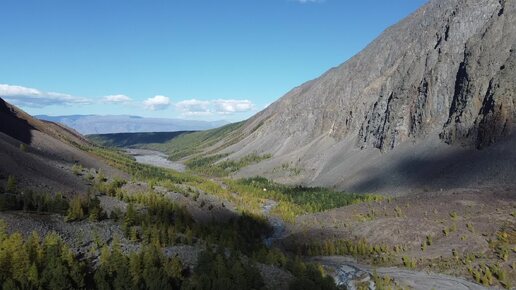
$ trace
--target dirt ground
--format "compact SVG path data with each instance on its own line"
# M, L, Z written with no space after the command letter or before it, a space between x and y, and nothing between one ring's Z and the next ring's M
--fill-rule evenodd
M447 191L430 192L395 198L387 198L383 201L352 205L316 214L302 216L297 219L296 223L287 227L291 234L283 243L287 244L302 240L308 243L340 239L357 241L362 239L373 245L386 245L390 250L397 246L404 250L394 254L395 263L401 264L401 256L407 256L416 260L418 269L472 278L465 266L447 262L454 259L454 250L458 260L470 254L475 256L471 265L490 264L498 264L507 270L512 280L516 279L514 264L516 260L516 188L496 187L475 189L459 189ZM501 235L506 235L506 245L510 250L507 258L502 259L495 248L500 243ZM431 239L431 244L426 243Z

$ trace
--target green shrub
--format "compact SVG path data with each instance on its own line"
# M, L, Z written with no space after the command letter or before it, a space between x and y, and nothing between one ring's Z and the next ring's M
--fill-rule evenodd
M117 192L121 187L127 183L126 181L116 177L110 182L99 182L97 181L94 186L95 190L101 194L105 194L109 196L115 196Z
M7 181L7 183L6 188L7 192L11 193L15 193L17 190L17 182L15 176L11 175L9 175Z
M36 193L32 191L27 191L22 194L0 194L0 209L5 210L18 210L42 212L51 212L55 213L64 214L68 208L68 203L63 197L60 193L53 195L46 193Z
M72 165L72 170L73 174L74 174L78 176L82 173L83 169L82 165L77 163L74 163L73 167Z
M5 226L0 226L0 286L4 289L82 289L86 287L86 273L85 264L77 259L74 254L60 238L56 233L50 233L42 240L36 232L32 233L25 242L20 233L15 233L10 235L5 232Z
M256 266L249 260L245 261L236 254L227 255L221 250L214 252L210 250L206 250L200 254L197 266L195 267L193 276L188 282L186 289L263 289L265 284Z
M0 210L12 210L19 209L21 208L16 195L8 193L4 194L5 193L0 193Z
M408 268L412 269L416 267L416 260L411 258L407 256L403 256L402 259L403 265Z
M82 220L87 217L92 221L97 221L105 218L105 214L102 210L100 206L100 200L96 197L92 197L81 195L76 195L70 200L68 212L66 218L68 222Z
M91 171L92 170L88 170L86 175L85 178L90 181L94 180L94 177Z
M104 173L102 169L100 169L97 171L96 180L99 183L106 182L107 180L107 178L106 178Z
M20 143L19 148L22 152L27 152L28 149L26 144L24 143Z
M374 271L372 275L372 278L375 283L376 289L380 290L384 290L403 289L399 287L396 287L394 280L387 275L382 277L383 276L378 275L376 271Z
M85 215L83 207L83 198L79 196L74 196L71 200L69 204L69 208L67 216L67 220L70 221L81 220L83 219Z
M273 155L268 154L261 155L254 153L237 160L220 160L228 156L230 154L221 154L209 156L203 156L194 158L189 160L185 163L189 169L193 171L204 175L221 177L226 176L231 173L236 172L242 168L269 158Z
M402 217L403 215L403 211L402 213L401 207L400 209L397 205L394 210L395 212L396 217Z
M433 240L431 235L427 235L426 238L426 244L429 246L431 246L433 242Z

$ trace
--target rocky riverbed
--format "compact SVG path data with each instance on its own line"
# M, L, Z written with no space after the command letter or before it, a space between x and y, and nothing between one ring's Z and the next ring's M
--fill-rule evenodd
M270 211L277 206L277 202L273 200L266 200L262 206L262 210L264 214L267 218L269 222L273 229L273 232L271 236L267 237L264 241L267 247L271 247L274 241L282 239L287 233L285 224L283 220L279 218L270 215Z
M351 290L357 289L357 285L367 283L370 290L376 289L376 285L373 281L372 276L375 272L381 276L388 276L401 286L417 290L433 289L450 290L485 290L486 288L480 285L458 277L428 272L415 271L393 267L381 267L375 268L371 266L359 264L356 260L350 257L340 256L331 256L327 257L315 257L310 260L316 262L322 265L330 271L335 280L337 285L346 287L346 289Z
M127 153L135 157L136 161L143 164L149 165L171 169L181 172L185 171L186 167L185 165L179 162L170 161L167 157L167 155L161 152L152 150L140 149L125 149Z

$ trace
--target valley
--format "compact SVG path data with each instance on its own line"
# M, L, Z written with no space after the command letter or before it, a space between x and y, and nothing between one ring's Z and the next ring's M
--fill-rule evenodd
M514 222L514 211L516 205L514 188L497 188L467 189L422 193L412 196L393 198L380 198L376 201L366 202L312 214L302 214L293 221L287 222L277 215L271 214L272 210L278 206L277 201L269 199L262 200L262 212L272 226L273 232L264 242L269 246L273 245L307 255L306 260L320 263L335 280L338 285L344 285L349 289L356 289L362 285L375 285L381 277L387 278L390 283L411 289L487 289L480 285L459 277L467 277L473 273L469 270L476 264L491 263L499 264L499 254L497 249L491 252L489 243L499 239L501 234L508 230L509 236L516 226ZM356 241L368 241L366 247L382 247L394 249L392 253L388 250L379 253L381 258L365 253L341 252L332 241L347 240L351 246L354 242L349 237ZM314 242L318 250L298 250L299 242L309 245ZM502 285L510 285L510 280L505 280ZM413 265L407 264L406 259L413 261ZM228 187L220 180L221 187ZM512 265L509 259L505 265ZM513 275L506 272L505 277ZM346 255L337 256L339 252Z
M399 13L381 0L366 10L355 1L288 0L271 7L269 1L228 3L178 9L191 2L129 3L104 9L109 20L90 21L103 9L84 7L80 1L60 12L85 11L88 25L75 30L75 18L64 25L60 17L48 17L84 38L40 50L56 52L56 58L43 57L61 63L61 67L46 62L43 70L25 71L19 79L45 72L35 84L62 85L63 90L47 91L19 85L0 84L0 289L16 289L291 290L451 290L516 289L516 0L430 0L385 30L387 12L372 14L373 8ZM352 46L364 48L342 63L295 87L291 86L298 72L305 80ZM373 23L381 21L384 31L368 45L340 41L350 30L358 40ZM94 43L106 48L90 55L67 48L74 43L95 51ZM116 29L90 34L90 26L102 24ZM74 67L74 73L58 76L62 68ZM286 94L271 101L269 94L279 91ZM131 96L113 92L130 89ZM154 25L153 29L138 30L139 26ZM271 57L254 62L263 53ZM291 84L289 92L278 83ZM355 24L341 22L353 17ZM77 95L62 92L77 89ZM347 29L334 30L337 23ZM343 14L354 7L357 13Z
M211 255L211 248L224 247L233 254L226 258L247 260L248 270L260 274L265 287L269 289L298 289L296 283L308 283L306 271L311 271L309 281L315 281L312 289L330 289L337 284L347 285L347 289L364 289L372 285L377 289L427 289L432 286L441 289L483 289L486 285L510 288L514 281L515 192L513 187L482 187L422 192L415 194L392 196L377 194L354 194L323 188L283 185L262 177L238 178L239 170L267 161L271 156L253 154L231 161L224 155L199 155L172 161L167 153L143 148L163 147L153 143L134 145L130 149L103 147L85 140L79 150L90 157L64 159L56 166L89 188L86 194L67 193L62 197L52 198L38 189L27 194L28 183L23 176L10 175L3 183L8 193L2 196L0 218L4 223L8 241L19 233L26 238L56 235L87 268L100 269L98 263L113 255L123 259L150 251L149 245L160 247L160 263L180 263L183 274L169 277L164 280L184 288L191 283L206 283L196 275L211 268L198 269L202 255ZM19 141L3 134L16 150L45 159L50 155L29 146L18 146ZM99 283L113 283L119 274L102 278L83 276L81 284L90 287ZM195 143L217 138L205 133L178 134L176 138L188 138ZM97 160L92 167L82 160ZM68 138L57 142L69 147ZM142 280L138 283L152 283Z
M271 215L271 211L279 204L274 200L263 200L262 212L272 226L272 233L264 241L267 246L288 244L290 240L303 241L345 238L351 236L361 239L371 240L375 243L396 247L410 239L402 236L398 229L403 228L407 229L408 235L413 235L414 245L405 244L401 247L420 248L428 236L439 235L439 230L432 230L435 226L439 226L441 222L429 227L424 221L419 221L417 213L411 213L411 225L402 225L398 227L388 218L384 222L380 216L370 218L386 225L374 225L372 229L368 229L366 217L377 210L387 210L386 208L368 204L358 211L355 206L345 207L314 215L303 215L296 219L295 223L287 223L277 216ZM404 266L394 261L379 264L379 266L363 264L372 261L358 257L362 264L358 264L357 257L349 256L336 256L338 251L323 253L330 256L322 256L306 257L307 261L315 262L323 266L335 280L337 285L345 286L349 289L356 289L362 285L366 285L370 288L377 287L375 281L379 281L379 277L386 277L401 286L410 289L487 289L482 286L461 278L436 273L445 272L454 275L468 275L463 272L457 272L453 265L440 265L448 268L432 268L431 259L449 255L450 243L459 245L460 241L444 241L445 245L440 246L433 244L430 255L425 255L426 248L418 255L419 249L409 252L410 256L420 260L419 271L405 269L398 267L385 267L389 265L395 265ZM450 193L441 192L417 196L413 199L406 200L402 198L398 201L393 199L388 203L397 204L405 204L407 209L409 203L428 196L434 199L430 204L416 205L413 210L417 212L436 204L443 210L443 202L453 204L447 197ZM499 192L507 191L508 201L500 200L496 211L507 216L495 224L511 223L511 214L516 205L510 196L514 193L500 187ZM489 198L481 201L473 201L478 193L468 194L465 189L450 194L459 195L454 200L471 208L480 202L487 206ZM336 224L330 221L356 220L364 219L356 229L344 231ZM486 249L477 249L473 242L465 243L460 251L476 250L484 253ZM426 235L417 238L417 231L412 224L417 224ZM149 164L147 160L143 162L136 160L140 163L164 167L160 162ZM486 226L490 221L482 221L484 234L487 230ZM465 237L461 229L455 236L462 235L461 240ZM471 228L479 225L465 222ZM490 212L484 209L486 216L491 216ZM349 216L339 216L338 212L344 213ZM431 257L429 261L422 261L426 257ZM457 210L457 206L453 205L450 209ZM495 237L497 233L491 233L490 237ZM480 236L473 240L483 240ZM390 238L395 240L384 242ZM345 229L351 225L344 225ZM507 201L509 206L504 206ZM471 235L472 231L466 232ZM222 187L226 186L221 182Z

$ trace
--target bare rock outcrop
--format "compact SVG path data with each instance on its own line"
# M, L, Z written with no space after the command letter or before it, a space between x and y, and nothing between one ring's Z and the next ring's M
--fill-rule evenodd
M361 52L343 64L330 70L318 78L295 88L263 111L253 117L240 129L244 137L237 143L226 148L225 152L232 153L231 158L237 158L253 152L273 153L273 159L243 171L242 176L261 174L284 181L337 186L345 189L350 188L356 176L365 174L367 167L356 162L347 167L337 162L350 162L351 153L382 162L405 143L419 147L438 143L439 150L485 149L500 141L509 140L516 120L516 67L516 2L507 0L432 0L401 22L389 28ZM301 175L293 178L267 173L284 162L292 162L306 170ZM382 167L372 161L368 165L374 168Z

